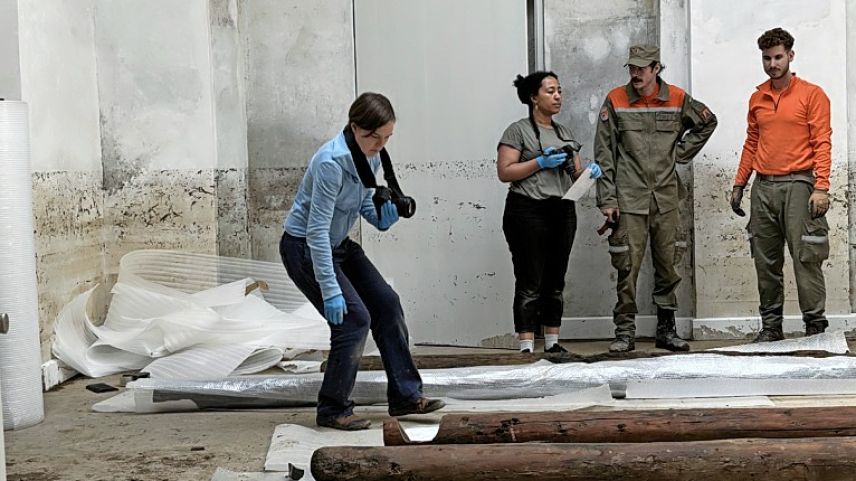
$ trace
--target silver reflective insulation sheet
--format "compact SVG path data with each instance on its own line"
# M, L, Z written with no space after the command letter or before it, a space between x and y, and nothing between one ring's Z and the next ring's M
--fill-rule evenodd
M624 397L628 380L665 379L835 379L856 379L856 357L842 356L819 358L784 356L769 357L747 356L726 356L709 353L629 360L605 361L590 364L576 363L554 364L548 361L518 366L499 366L428 370L421 370L425 396L464 399L509 399L555 395L574 390L608 384L614 396ZM151 390L157 393L169 393L172 399L203 397L208 398L225 397L233 400L243 398L258 403L264 400L286 401L290 404L314 404L324 374L305 375L249 376L228 378L210 382L194 381L141 379L129 384L129 388ZM352 399L362 405L386 402L386 375L380 371L359 372Z

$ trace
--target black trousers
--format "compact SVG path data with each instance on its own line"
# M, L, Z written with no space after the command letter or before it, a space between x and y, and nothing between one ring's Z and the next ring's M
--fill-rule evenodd
M516 332L535 332L538 326L560 327L563 311L563 293L568 262L576 230L577 221L574 202L557 198L535 200L523 195L509 192L506 201L503 219L503 230L511 253L515 279L515 291L513 305L513 317Z
M331 325L331 348L328 358L328 364L319 393L317 411L319 415L332 417L352 415L354 403L350 398L354 387L360 360L367 335L370 331L379 349L387 378L387 394L389 407L400 407L415 403L422 395L422 381L409 350L407 329L398 294L389 286L358 244L346 238L339 246L333 249L334 270L347 305L347 312L341 325ZM280 252L289 277L323 316L324 310L322 295L315 277L310 251L305 239L284 233L280 245Z

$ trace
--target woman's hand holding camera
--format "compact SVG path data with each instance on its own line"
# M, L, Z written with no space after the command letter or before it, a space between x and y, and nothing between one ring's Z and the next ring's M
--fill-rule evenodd
M378 221L378 229L385 231L392 225L399 220L398 210L391 200L384 203L381 208L380 217Z
M551 147L546 148L541 156L536 157L536 161L540 169L552 169L560 166L568 159L568 154L564 152L556 152L556 148Z

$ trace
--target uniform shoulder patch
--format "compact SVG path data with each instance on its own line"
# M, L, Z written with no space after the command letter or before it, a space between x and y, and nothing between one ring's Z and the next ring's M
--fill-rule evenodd
M705 107L702 112L702 117L706 122L712 115L712 113L709 108Z
M601 110L599 115L601 121L607 121L609 117L609 113L608 109L605 105Z

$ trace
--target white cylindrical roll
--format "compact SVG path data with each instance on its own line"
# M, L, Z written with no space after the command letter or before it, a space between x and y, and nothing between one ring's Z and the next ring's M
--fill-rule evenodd
M29 156L28 113L27 103L18 101L0 101L0 198L0 314L9 313L9 333L0 335L0 386L4 429L17 429L40 423L44 417L41 376L41 362L36 271L32 214L32 179Z

